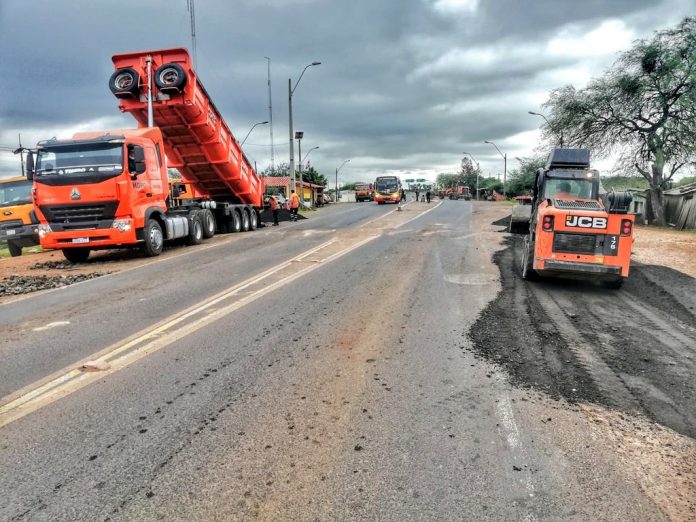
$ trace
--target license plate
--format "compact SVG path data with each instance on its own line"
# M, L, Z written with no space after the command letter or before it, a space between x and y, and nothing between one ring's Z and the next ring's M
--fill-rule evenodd
M16 234L16 231L12 229L10 229L6 230L6 236L11 236Z
M77 244L83 243L87 243L89 242L89 238L73 238L72 241L72 243L79 243Z

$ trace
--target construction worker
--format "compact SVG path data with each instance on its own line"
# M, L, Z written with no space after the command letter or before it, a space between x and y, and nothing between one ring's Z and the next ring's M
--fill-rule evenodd
M271 195L268 201L270 208L272 212L274 223L273 221L273 226L278 226L279 224L278 216L280 208L279 204L275 197L276 196Z
M293 191L292 189L290 199L290 209L291 217L292 221L297 221L297 219L300 203L299 198L294 189Z
M426 193L426 202L429 203L430 203L431 199L431 194L430 190L427 190Z

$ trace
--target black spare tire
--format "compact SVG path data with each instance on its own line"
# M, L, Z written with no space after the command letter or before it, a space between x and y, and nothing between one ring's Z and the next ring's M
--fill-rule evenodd
M140 79L139 74L133 68L127 67L118 69L111 75L109 82L110 89L115 96L119 98L129 98L138 96Z
M187 75L183 68L178 63L168 63L159 67L156 71L154 77L156 86L164 93L176 93L181 91L185 85L187 80Z

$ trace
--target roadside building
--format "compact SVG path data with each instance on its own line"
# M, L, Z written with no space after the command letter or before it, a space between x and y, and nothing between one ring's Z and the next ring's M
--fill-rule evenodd
M321 185L300 181L298 176L296 183L295 191L305 203L306 207L315 207L317 202L323 202L323 197L324 187ZM266 192L269 194L282 194L287 199L290 197L292 180L289 176L284 176L278 177L268 176L264 178L266 183Z
M696 229L696 189L696 183L692 183L684 186L664 191L663 195L664 199L665 222L670 226L676 228L677 230Z

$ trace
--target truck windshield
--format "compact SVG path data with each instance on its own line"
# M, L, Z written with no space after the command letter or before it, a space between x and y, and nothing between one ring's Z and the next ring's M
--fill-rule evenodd
M63 146L52 148L48 147L38 150L36 169L36 175L40 177L53 176L60 176L65 177L98 174L111 176L123 172L123 144L77 144L73 146Z
M369 190L370 188L371 187L367 184L359 184L355 186L355 190Z
M592 199L596 197L593 190L596 182L591 178L590 179L584 178L575 179L563 178L548 178L544 184L544 198L551 198L553 197L561 199L565 198L574 199Z
M23 204L31 203L32 199L31 196L32 182L26 180L22 181L0 183L0 207L4 207Z

